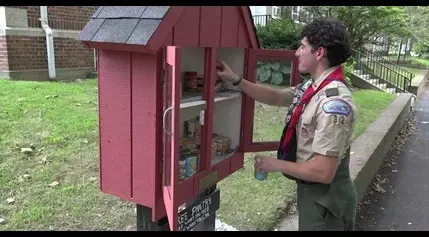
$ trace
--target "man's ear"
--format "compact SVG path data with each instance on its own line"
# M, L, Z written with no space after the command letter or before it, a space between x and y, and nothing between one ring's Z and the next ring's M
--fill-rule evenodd
M319 60L323 58L327 57L327 52L325 48L321 47L319 47L316 52L317 58Z

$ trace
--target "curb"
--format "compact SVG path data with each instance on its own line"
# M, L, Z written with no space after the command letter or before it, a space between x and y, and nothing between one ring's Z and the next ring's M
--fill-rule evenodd
M355 139L351 146L350 169L350 175L355 184L359 203L362 200L368 187L371 183L375 174L378 170L382 162L388 153L395 138L411 111L411 105L414 95L408 93L399 95L377 118L373 123L369 125L361 135ZM286 214L284 218L280 221L278 230L283 231L298 231L298 215L296 210L294 214Z
M408 116L411 110L411 103L413 96L412 94L400 94L378 117L358 138L356 138L351 147L350 170L350 175L355 184L358 197L358 201L361 201L376 172L377 172L383 160L386 156L395 138Z

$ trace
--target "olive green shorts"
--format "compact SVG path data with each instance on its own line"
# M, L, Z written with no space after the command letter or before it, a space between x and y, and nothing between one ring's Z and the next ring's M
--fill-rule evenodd
M353 183L351 182L342 182L340 190L327 184L307 184L296 182L298 183L297 198L297 203L299 215L299 231L353 231L354 229L357 203L356 192Z

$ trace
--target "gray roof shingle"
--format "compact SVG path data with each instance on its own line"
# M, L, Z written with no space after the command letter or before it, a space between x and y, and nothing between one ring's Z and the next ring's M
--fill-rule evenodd
M111 43L135 44L146 45L148 41L155 31L168 11L170 6L100 6L90 20L80 33L77 40Z

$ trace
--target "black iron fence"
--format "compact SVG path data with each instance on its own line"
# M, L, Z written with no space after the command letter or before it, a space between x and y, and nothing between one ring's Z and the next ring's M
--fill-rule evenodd
M386 87L381 89L392 88L393 92L408 92L409 88L411 85L411 80L416 76L411 72L410 72L398 65L389 61L378 55L368 50L361 48L363 49L357 50L353 49L354 57L356 61L355 69L360 70L361 74L370 78L363 78L367 80L372 80L371 83L379 88L384 86Z

